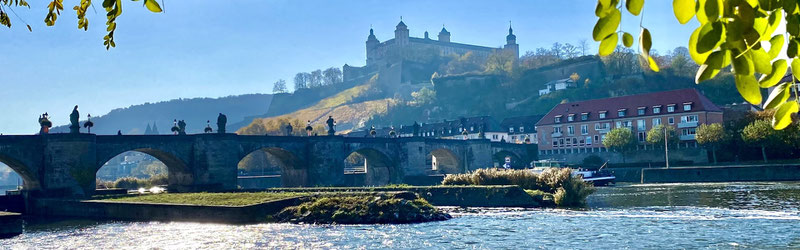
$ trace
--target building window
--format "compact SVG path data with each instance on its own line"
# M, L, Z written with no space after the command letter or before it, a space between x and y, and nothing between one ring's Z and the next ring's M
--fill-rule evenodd
M524 131L524 127L522 126L519 127L519 132L522 133L526 132Z
M652 121L653 128L654 127L661 124L661 118L653 118Z
M622 109L618 110L618 117L625 117L626 113L626 109Z
M581 126L581 134L583 135L587 135L588 133L588 124L584 124L582 125Z
M696 115L690 115L686 116L681 116L681 123L686 123L697 122L698 120L698 116Z
M661 106L654 106L652 109L653 114L657 114L661 113Z
M584 139L586 140L586 145L592 145L592 137L588 136Z
M600 136L596 135L594 137L594 141L598 141L599 137Z
M570 135L574 135L574 127L572 126L567 126L567 131L568 129L567 134Z
M568 122L570 122L574 121L574 114L570 114L569 116L568 114Z
M555 123L560 123L561 121L561 116L556 116L555 119Z
M564 139L562 138L560 139L559 140L559 145L560 143L563 147L564 143Z
M604 119L606 118L606 114L607 112L605 111L601 111L599 114L599 119Z
M575 146L576 145L578 144L577 139L578 138L572 138L572 142Z
M645 115L646 109L645 107L641 107L637 109L637 115Z
M646 130L646 125L645 120L637 120L637 129L641 131Z
M561 133L562 131L561 127L554 127L554 133Z
M514 133L514 128L513 127L509 127L509 133Z
M692 103L684 103L683 106L683 110L686 111L691 111L692 107Z
M670 113L674 112L675 110L675 105L673 104L669 105L667 107L667 112Z
M646 140L645 135L645 133L643 132L638 132L638 141L640 142L644 142Z
M553 143L553 146L558 146L559 144L558 140L556 140L554 139L552 143Z
M582 113L581 116L581 120L584 121L588 120L589 114L587 113Z
M668 120L668 124L672 125L673 123L674 125L674 117L669 117Z
M682 131L682 135L695 135L696 133L696 129L694 128L689 128L687 129L683 129Z

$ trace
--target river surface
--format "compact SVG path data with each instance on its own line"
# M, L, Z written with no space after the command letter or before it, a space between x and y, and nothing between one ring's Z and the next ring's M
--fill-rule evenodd
M717 183L704 184L623 185L601 188L589 198L589 208L576 210L554 209L449 209L454 218L448 221L405 225L371 225L337 226L279 224L231 225L189 223L137 222L102 222L78 220L65 220L52 222L28 221L25 233L14 238L0 241L0 248L23 249L69 248L74 249L98 248L109 249L197 249L201 248L224 249L258 248L303 249L380 249L384 248L425 249L477 248L488 249L521 249L534 248L557 249L661 249L702 248L723 249L742 248L769 249L800 248L800 183Z

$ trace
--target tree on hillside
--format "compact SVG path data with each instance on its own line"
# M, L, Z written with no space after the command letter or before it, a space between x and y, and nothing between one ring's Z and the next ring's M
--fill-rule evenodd
M602 142L605 147L621 154L623 159L623 164L625 161L625 153L635 148L636 144L636 139L631 129L627 128L615 128L608 132Z
M716 150L719 145L724 141L726 136L725 131L722 125L718 123L709 124L703 124L698 127L696 131L696 141L700 144L708 148L712 151L713 161L715 165L717 162Z
M450 75L455 74L459 74L469 72L477 72L482 70L480 59L477 57L470 51L462 55L453 54L451 59L444 67L443 72Z
M106 0L102 2L102 6L105 10L107 19L106 26L107 33L104 37L104 44L107 50L115 46L114 34L116 30L116 18L122 14L122 1L116 1ZM26 7L29 9L31 8L25 0L0 0L0 25L11 28L12 23L6 11L7 9L16 15L15 8L19 7L21 8ZM48 12L44 19L46 26L54 26L57 19L61 14L64 9L63 0L52 0L47 6ZM91 0L81 0L78 5L71 8L76 11L78 21L77 24L78 29L88 30L89 23L86 14L88 9L91 5ZM144 6L152 12L157 13L162 12L162 9L156 0L144 0ZM17 16L26 26L29 31L33 31L31 26L17 15Z
M342 82L342 72L339 68L335 67L331 67L323 71L323 84L326 85L331 85Z
M322 86L323 82L323 78L322 71L318 69L319 70L312 71L310 74L309 83L308 81L309 88L314 88Z
M675 127L662 124L659 124L650 129L647 133L646 142L656 147L663 147L665 138L664 134L664 130L666 127L668 137L667 142L668 145L676 145L679 141L679 139L675 132Z
M607 71L609 75L625 75L636 74L641 72L641 68L639 62L638 55L636 55L634 50L620 46L613 52L613 53L607 56L602 58Z
M581 55L582 56L586 56L586 55L589 50L589 46L590 46L587 40L588 39L582 39L578 41L578 43L577 47L579 48Z
M308 88L308 83L310 79L310 74L302 72L301 73L297 73L294 78L294 89L297 90L301 89Z
M744 142L757 145L761 147L762 155L763 159L765 163L767 162L766 147L776 139L776 132L772 128L769 122L764 120L757 120L752 123L746 126L742 131L741 135Z
M744 99L754 105L762 105L767 109L775 110L771 123L772 127L778 130L784 129L792 124L792 115L800 111L800 105L796 100L790 100L790 90L797 87L795 79L800 78L800 7L796 0L761 0L757 1L725 0L709 1L673 0L673 12L679 23L686 24L693 20L699 25L688 39L688 48L690 56L699 66L694 81L699 84L716 76L732 66L737 90ZM592 32L593 40L600 42L599 56L607 56L612 54L621 38L623 46L630 48L634 43L634 38L630 33L619 29L623 5L628 13L637 16L641 13L645 0L625 0L623 4L616 0L598 0L594 11L598 19ZM640 57L648 68L654 72L659 72L659 63L651 53L653 38L642 19L640 24L638 49ZM791 81L783 81L790 64L793 77ZM765 103L760 89L770 89L770 94ZM778 59L783 47L787 47L785 56L790 59ZM781 31L776 34L776 29L780 26L786 27L785 34Z
M490 54L484 65L484 71L488 73L512 75L516 70L515 70L517 59L518 58L514 58L514 54L509 51L503 50Z
M282 93L286 93L287 91L286 85L286 81L282 79L280 79L274 83L273 86L273 94Z
M426 87L424 87L418 91L414 92L411 94L413 98L413 104L419 106L421 106L434 103L436 96L436 92Z

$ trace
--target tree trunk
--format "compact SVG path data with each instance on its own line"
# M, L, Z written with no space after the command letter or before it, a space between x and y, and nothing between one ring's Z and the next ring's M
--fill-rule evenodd
M767 154L766 156L765 146L762 146L761 149L764 162L765 163L767 163Z

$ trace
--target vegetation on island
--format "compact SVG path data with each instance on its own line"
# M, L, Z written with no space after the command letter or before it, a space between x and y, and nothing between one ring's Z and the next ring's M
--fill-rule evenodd
M280 222L331 224L389 224L412 223L447 220L452 216L439 210L425 200L410 192L400 192L392 194L362 194L340 195L333 196L329 195L324 195L306 198L305 202L299 205L285 208L273 218Z
M679 23L686 24L694 17L700 25L688 39L689 55L699 66L695 76L695 82L699 84L713 78L722 72L730 72L734 74L735 84L737 90L745 100L754 105L761 105L763 100L762 89L771 89L763 108L774 111L770 120L771 127L778 130L784 129L791 125L793 120L792 116L800 110L797 95L797 80L800 76L800 9L796 0L770 0L762 1L722 0L697 1L693 0L673 0L673 11ZM592 32L593 40L600 42L599 51L600 56L611 55L621 37L624 47L633 47L633 35L619 29L623 5L632 16L639 16L644 5L644 0L598 0L595 11L598 20ZM643 63L653 71L659 72L659 65L650 54L652 39L649 30L645 28L642 14L640 23L639 50ZM787 59L778 59L783 46L787 46L786 55ZM775 34L776 29L782 25L786 28L786 34ZM788 67L791 62L791 80L784 80ZM762 128L763 122L759 122L750 129ZM795 98L789 100L793 93Z
M287 192L238 192L234 193L172 193L150 194L122 196L118 196L100 197L101 200L110 201L144 203L181 204L216 206L244 206L257 204L284 199L304 196L308 195L307 193Z
M503 170L494 168L492 169L479 169L470 173L462 174L447 175L442 182L443 185L516 185L524 189L530 194L535 197L542 196L546 199L552 198L553 202L560 207L577 207L584 206L586 201L586 197L594 192L594 188L592 184L584 182L581 177L572 177L572 169L564 168L553 168L544 170L540 175L527 170Z

